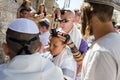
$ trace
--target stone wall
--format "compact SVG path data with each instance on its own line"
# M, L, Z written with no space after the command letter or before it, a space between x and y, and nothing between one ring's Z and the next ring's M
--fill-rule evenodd
M47 10L49 13L52 13L52 7L53 7L55 0L30 0L31 1L31 3L34 9L37 10L40 3L43 3L44 2L44 4L46 5ZM19 6L22 4L23 0L17 0L17 2ZM44 1L45 1L45 2Z
M15 19L16 19L16 14L18 6L17 3L16 3L12 0L0 0L0 63L3 63L4 62L4 58L2 58L6 56L3 55L2 44L5 40L5 34L9 23Z
M8 24L14 20L15 18L16 20L16 15L18 7L22 4L23 0L16 0L18 2L15 2L15 0L4 0L0 0L0 63L3 63L4 62L3 58L4 60L3 56L4 57L3 53L4 53L2 49L2 44L5 40L5 35L7 28ZM45 4L48 11L49 12L51 13L52 12L52 8L54 4L54 0L50 0L49 2L49 0L45 0ZM39 5L39 4L43 2L43 0L31 0L31 3L33 7L37 10L37 9Z
M46 0L45 3L46 7L48 12L50 13L54 12L52 10L52 8L54 4L54 1L56 0Z

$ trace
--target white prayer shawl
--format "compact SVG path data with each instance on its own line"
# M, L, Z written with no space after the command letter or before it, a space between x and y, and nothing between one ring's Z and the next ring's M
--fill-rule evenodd
M67 49L69 48L65 48L60 54L53 58L53 62L56 63L54 64L60 67L62 69L64 77L68 80L75 80L77 68L77 64L73 57L72 52L71 54L70 50Z
M76 25L74 25L72 29L69 33L70 36L72 40L78 49L79 49L79 47L81 43L82 35L80 31Z
M42 44L42 48L40 52L41 53L45 52L44 51L44 47L48 45L49 39L50 34L48 30L47 32L42 33L44 34L39 35L40 39L40 41Z
M9 62L5 64L1 65L0 66L0 80L64 80L63 77L63 75L61 69L55 66L52 62L47 59L41 57L40 54L36 53L35 54L29 55L21 55L17 56L14 58Z
M95 42L94 43L90 48L86 54L85 58L84 58L82 71L81 74L82 72L81 76L81 80L120 80L120 34L118 33L110 33L106 35L101 38Z
M80 23L76 22L78 23L74 23L74 25L76 25L78 29L82 30L81 29L82 27Z
M71 30L68 34L69 34L72 40L78 49L79 49L81 43L82 35L79 29L78 30L78 26L74 24L72 29ZM56 30L59 31L64 32L61 27L60 29L59 27L59 29Z

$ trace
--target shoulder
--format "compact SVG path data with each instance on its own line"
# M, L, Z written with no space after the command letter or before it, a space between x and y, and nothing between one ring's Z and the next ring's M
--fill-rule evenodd
M65 49L63 54L62 52L63 56L63 61L64 59L63 66L65 64L66 65L67 63L68 66L74 64L75 66L76 62L73 57L73 55L68 47L66 48Z
M48 59L42 57L42 59L44 66L43 65L42 69L45 75L42 76L47 78L45 80L47 79L48 80L48 78L49 78L53 80L58 80L56 79L61 80L65 80L63 78L63 74L61 69ZM53 74L53 72L54 72L54 73ZM52 78L51 77L52 75Z

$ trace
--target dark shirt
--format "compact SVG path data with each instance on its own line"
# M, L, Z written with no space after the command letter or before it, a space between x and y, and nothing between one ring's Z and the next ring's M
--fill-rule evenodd
M81 54L85 53L84 54L86 53L88 49L88 45L86 41L83 39L82 38L81 43L79 49L79 50L81 53Z

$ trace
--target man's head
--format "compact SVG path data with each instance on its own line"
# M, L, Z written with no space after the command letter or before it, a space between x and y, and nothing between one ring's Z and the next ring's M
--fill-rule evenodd
M20 18L28 18L30 15L30 11L27 9L26 8L22 8L20 11Z
M90 35L93 33L92 28L95 23L92 22L94 22L93 17L94 16L96 16L98 19L100 23L104 23L109 22L113 19L112 18L114 7L112 5L108 5L108 3L112 3L107 0L85 0L85 4L84 2L81 8L81 16L82 30L83 35L84 35L88 32L85 31L88 30Z
M64 32L65 31L67 33L69 33L73 27L74 19L75 15L74 11L68 10L61 10L61 20L59 20L60 24L60 26Z
M39 31L37 25L32 21L27 19L21 18L19 19L17 19L11 23L10 24L8 27L6 34L6 42L8 43L3 43L3 48L6 54L10 56L12 58L17 55L22 55L29 54L29 55L33 53L37 52L37 50L39 46Z
M38 23L38 27L40 32L42 33L48 31L50 24L50 23L49 19L45 18L43 19L41 19Z

